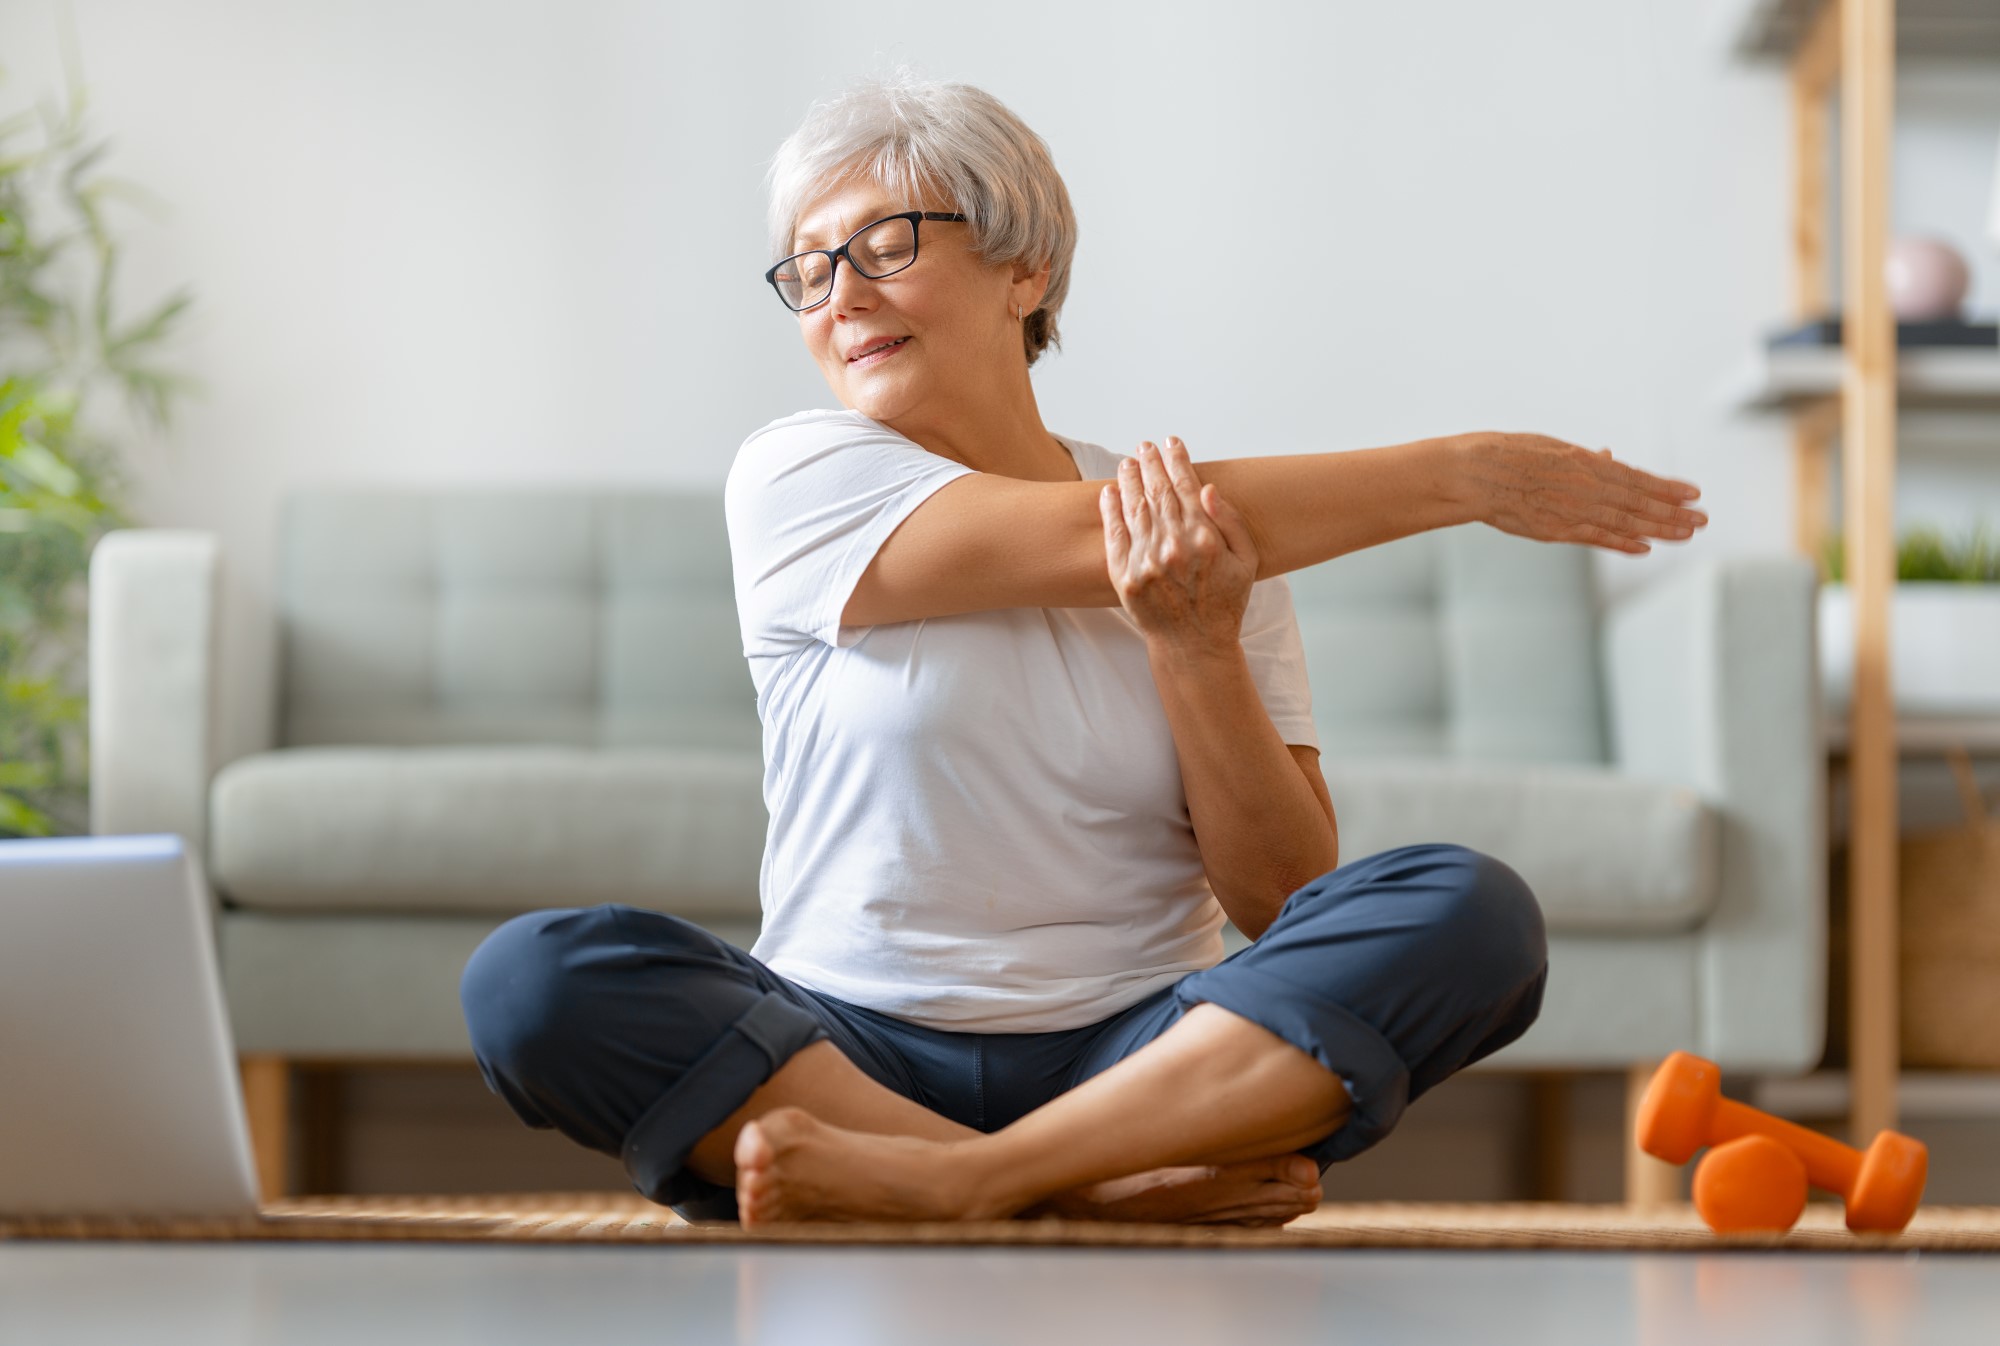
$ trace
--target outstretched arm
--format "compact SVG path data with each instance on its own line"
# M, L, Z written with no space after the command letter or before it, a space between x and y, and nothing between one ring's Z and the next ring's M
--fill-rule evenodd
M1707 519L1684 505L1700 494L1688 484L1655 476L1592 451L1544 436L1482 432L1337 453L1215 460L1196 465L1200 481L1216 485L1241 512L1259 555L1257 578L1283 574L1420 531L1482 521L1521 536L1643 553L1647 538L1686 538ZM883 543L842 611L845 625L870 625L999 608L1112 606L1120 601L1107 573L1097 501L1102 482L1047 483L974 472L937 490Z

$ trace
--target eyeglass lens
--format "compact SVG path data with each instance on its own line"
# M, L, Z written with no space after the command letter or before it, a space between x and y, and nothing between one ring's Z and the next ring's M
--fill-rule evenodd
M909 266L916 256L916 223L908 218L889 218L868 228L848 242L846 257L859 273L871 279L883 278ZM834 272L833 258L826 252L811 252L790 258L777 270L774 279L785 302L795 310L811 307L830 296Z

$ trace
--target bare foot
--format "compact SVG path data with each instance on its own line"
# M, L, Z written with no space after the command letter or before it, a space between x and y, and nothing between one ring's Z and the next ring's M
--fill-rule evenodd
M994 1217L1008 1213L980 1209L956 1144L848 1131L817 1120L797 1107L777 1108L740 1128L734 1151L739 1214L747 1229L775 1222L811 1220L951 1220Z
M1163 1168L1101 1183L1056 1198L1043 1209L1070 1219L1159 1223L1223 1223L1277 1227L1314 1210L1324 1198L1317 1165L1302 1155L1288 1155L1225 1165Z

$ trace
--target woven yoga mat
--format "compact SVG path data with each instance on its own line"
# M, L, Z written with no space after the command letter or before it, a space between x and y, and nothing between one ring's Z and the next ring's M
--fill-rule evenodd
M734 1225L690 1224L636 1196L573 1193L526 1196L446 1197L330 1197L294 1200L267 1206L260 1218L195 1220L0 1219L0 1239L87 1239L229 1241L412 1241L470 1243L949 1245L1256 1248L1382 1248L1664 1250L1697 1251L1730 1248L1836 1251L2000 1251L2000 1207L1927 1207L1901 1235L1855 1236L1844 1229L1837 1206L1814 1204L1795 1230L1783 1235L1718 1237L1707 1231L1687 1205L1640 1212L1623 1206L1547 1204L1330 1204L1280 1230L1094 1223L1048 1219L955 1224L801 1224L748 1232Z

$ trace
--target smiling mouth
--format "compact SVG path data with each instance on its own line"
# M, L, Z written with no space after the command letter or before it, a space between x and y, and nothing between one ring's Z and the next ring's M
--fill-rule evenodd
M879 358L907 343L911 338L905 337L873 348L861 354L851 358L848 363L862 363Z

